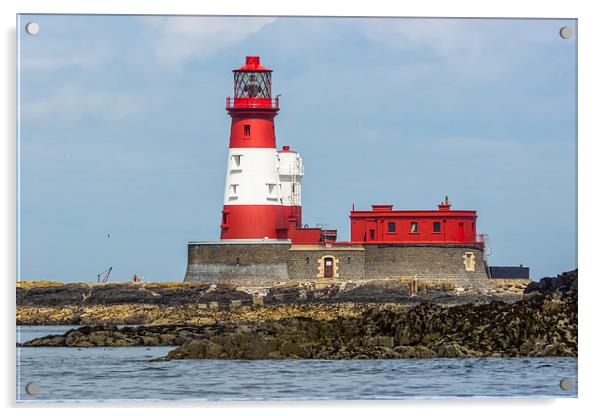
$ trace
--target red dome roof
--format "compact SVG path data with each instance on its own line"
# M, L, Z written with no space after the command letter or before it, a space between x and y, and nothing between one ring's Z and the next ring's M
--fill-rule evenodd
M260 56L246 56L246 61L244 65L237 69L234 69L233 72L246 71L251 71L255 72L260 71L267 72L271 72L273 71L261 65L260 64Z

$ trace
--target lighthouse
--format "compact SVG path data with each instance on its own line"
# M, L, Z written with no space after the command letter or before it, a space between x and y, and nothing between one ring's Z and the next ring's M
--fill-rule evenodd
M274 119L279 110L279 98L272 98L272 71L261 65L259 56L247 56L245 64L234 71L234 96L226 98L226 109L231 118L231 126L223 207L221 225L221 240L242 239L286 239L287 235L289 207L292 202L291 198L287 198L287 205L285 205L280 178L278 153L276 147Z
M476 231L477 211L453 209L447 197L434 210L394 210L391 203L372 204L372 210L356 210L354 205L350 214L351 228L351 241L337 241L337 230L309 226L302 221L301 182L305 174L303 160L296 146L276 146L274 120L280 109L278 97L272 99L272 71L261 65L259 56L247 56L245 65L233 70L234 95L226 98L226 109L231 119L220 241L192 241L188 243L188 260L185 281L242 284L251 287L265 287L290 281L313 281L323 279L365 280L429 278L465 285L489 287L489 269L486 262L485 238Z

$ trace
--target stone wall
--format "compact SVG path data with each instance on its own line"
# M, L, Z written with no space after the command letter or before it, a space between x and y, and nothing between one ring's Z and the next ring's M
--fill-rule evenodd
M188 248L188 264L184 282L217 282L256 285L270 285L289 280L287 263L288 259L288 251L291 246L290 242L278 242L270 241L264 242L260 240L249 242L233 242L189 243Z
M364 248L361 246L348 247L334 246L330 248L323 246L292 246L289 252L288 268L291 279L314 279L324 277L324 270L323 263L325 258L332 257L335 265L334 272L334 278L339 279L350 280L365 279L364 258Z
M481 282L485 285L488 280L482 247L477 245L378 245L365 245L365 262L366 278L371 279L399 277L437 278L459 280L465 285L475 282Z
M250 242L236 242L190 243L188 249L188 264L185 281L218 282L244 285L267 286L291 280L308 280L313 281L324 278L324 260L331 256L334 261L334 279L347 280L357 280L413 278L444 279L457 281L460 286L489 285L481 246L469 245L356 245L327 247L323 245L291 245L288 241L258 240Z

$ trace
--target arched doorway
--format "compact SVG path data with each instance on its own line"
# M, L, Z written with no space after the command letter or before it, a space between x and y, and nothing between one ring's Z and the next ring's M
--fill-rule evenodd
M339 278L339 260L336 256L332 255L326 255L318 259L318 268L316 277L321 278Z
M326 278L330 278L334 277L334 258L332 257L325 257L324 260L324 277Z

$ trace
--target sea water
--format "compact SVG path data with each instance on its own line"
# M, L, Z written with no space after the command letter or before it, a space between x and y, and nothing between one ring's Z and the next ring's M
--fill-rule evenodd
M577 358L461 358L369 360L208 360L150 361L154 358L165 356L173 347L85 348L41 347L37 348L17 348L17 402L90 402L239 400L366 399L478 398L527 397L534 398L577 397ZM64 333L72 327L31 326L18 328L17 339L22 342L41 336ZM570 378L573 382L572 388L566 392L559 387L562 378ZM39 391L34 395L27 394L25 388L28 383L36 383Z

